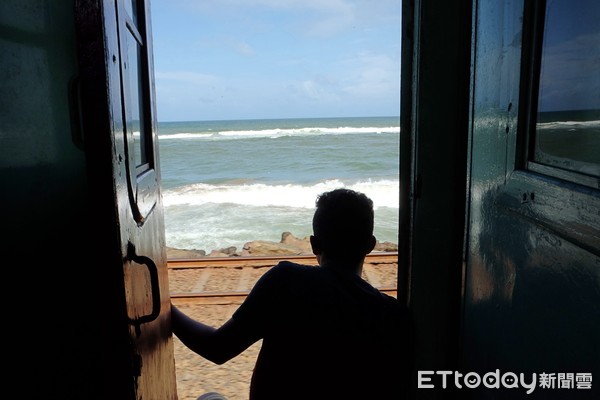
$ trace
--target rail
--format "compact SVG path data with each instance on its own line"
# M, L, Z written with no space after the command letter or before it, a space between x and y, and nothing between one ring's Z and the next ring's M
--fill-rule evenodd
M226 268L234 268L240 272L240 281L249 275L246 272L250 269L269 268L281 261L286 260L306 265L318 265L315 255L299 255L297 256L241 257L236 256L230 257L208 257L188 259L168 259L167 264L168 270L173 273L178 270L203 269ZM209 291L195 290L187 292L172 292L170 296L172 301L176 304L189 303L211 305L234 304L240 304L249 293L249 290L225 291ZM364 272L370 283L381 291L395 297L397 293L396 286L381 286L374 267L381 264L398 264L398 252L373 252L365 257Z
M216 267L257 267L272 266L276 264L280 261L286 260L307 265L317 265L316 255L293 255L291 256L261 256L243 257L239 256L223 257L208 257L184 259L168 259L167 264L169 269L197 268ZM367 255L365 259L365 264L398 263L398 252L375 252Z

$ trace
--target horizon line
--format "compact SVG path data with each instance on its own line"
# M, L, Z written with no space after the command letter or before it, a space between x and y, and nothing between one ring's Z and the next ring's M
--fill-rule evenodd
M342 116L320 117L285 117L263 118L243 118L221 119L216 119L212 120L208 119L198 119L176 120L158 120L157 118L157 123L164 123L187 122L214 122L237 121L248 121L271 120L290 120L313 119L340 119L363 118L400 118L400 115L382 115L380 116Z

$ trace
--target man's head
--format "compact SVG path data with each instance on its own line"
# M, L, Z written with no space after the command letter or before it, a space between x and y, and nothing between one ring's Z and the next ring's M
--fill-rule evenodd
M342 188L323 193L316 198L316 209L313 219L313 236L311 240L313 251L316 255L326 254L330 257L347 260L355 260L363 257L373 250L376 241L373 235L374 221L373 201L362 193L348 189Z

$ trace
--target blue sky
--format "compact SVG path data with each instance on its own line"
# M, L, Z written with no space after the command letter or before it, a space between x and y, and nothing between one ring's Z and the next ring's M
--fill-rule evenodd
M579 0L578 7L572 7L573 3L567 0L549 2L547 12L545 24L545 36L543 49L541 77L542 77L539 104L541 111L550 111L580 109L600 109L600 80L598 71L600 63L600 3L596 0Z
M158 121L167 121L368 116L398 116L400 106L400 52L401 0L152 0L151 5Z

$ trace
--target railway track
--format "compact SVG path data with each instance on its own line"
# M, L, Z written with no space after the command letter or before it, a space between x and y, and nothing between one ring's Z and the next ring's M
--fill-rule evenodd
M226 257L222 258L210 257L191 259L174 259L168 260L170 295L174 304L194 304L215 305L240 304L245 298L256 281L265 272L280 261L285 260L307 265L318 265L315 255L301 255L299 256L269 257ZM388 253L380 252L367 255L363 269L363 278L383 292L396 297L397 264L398 254L394 252Z

